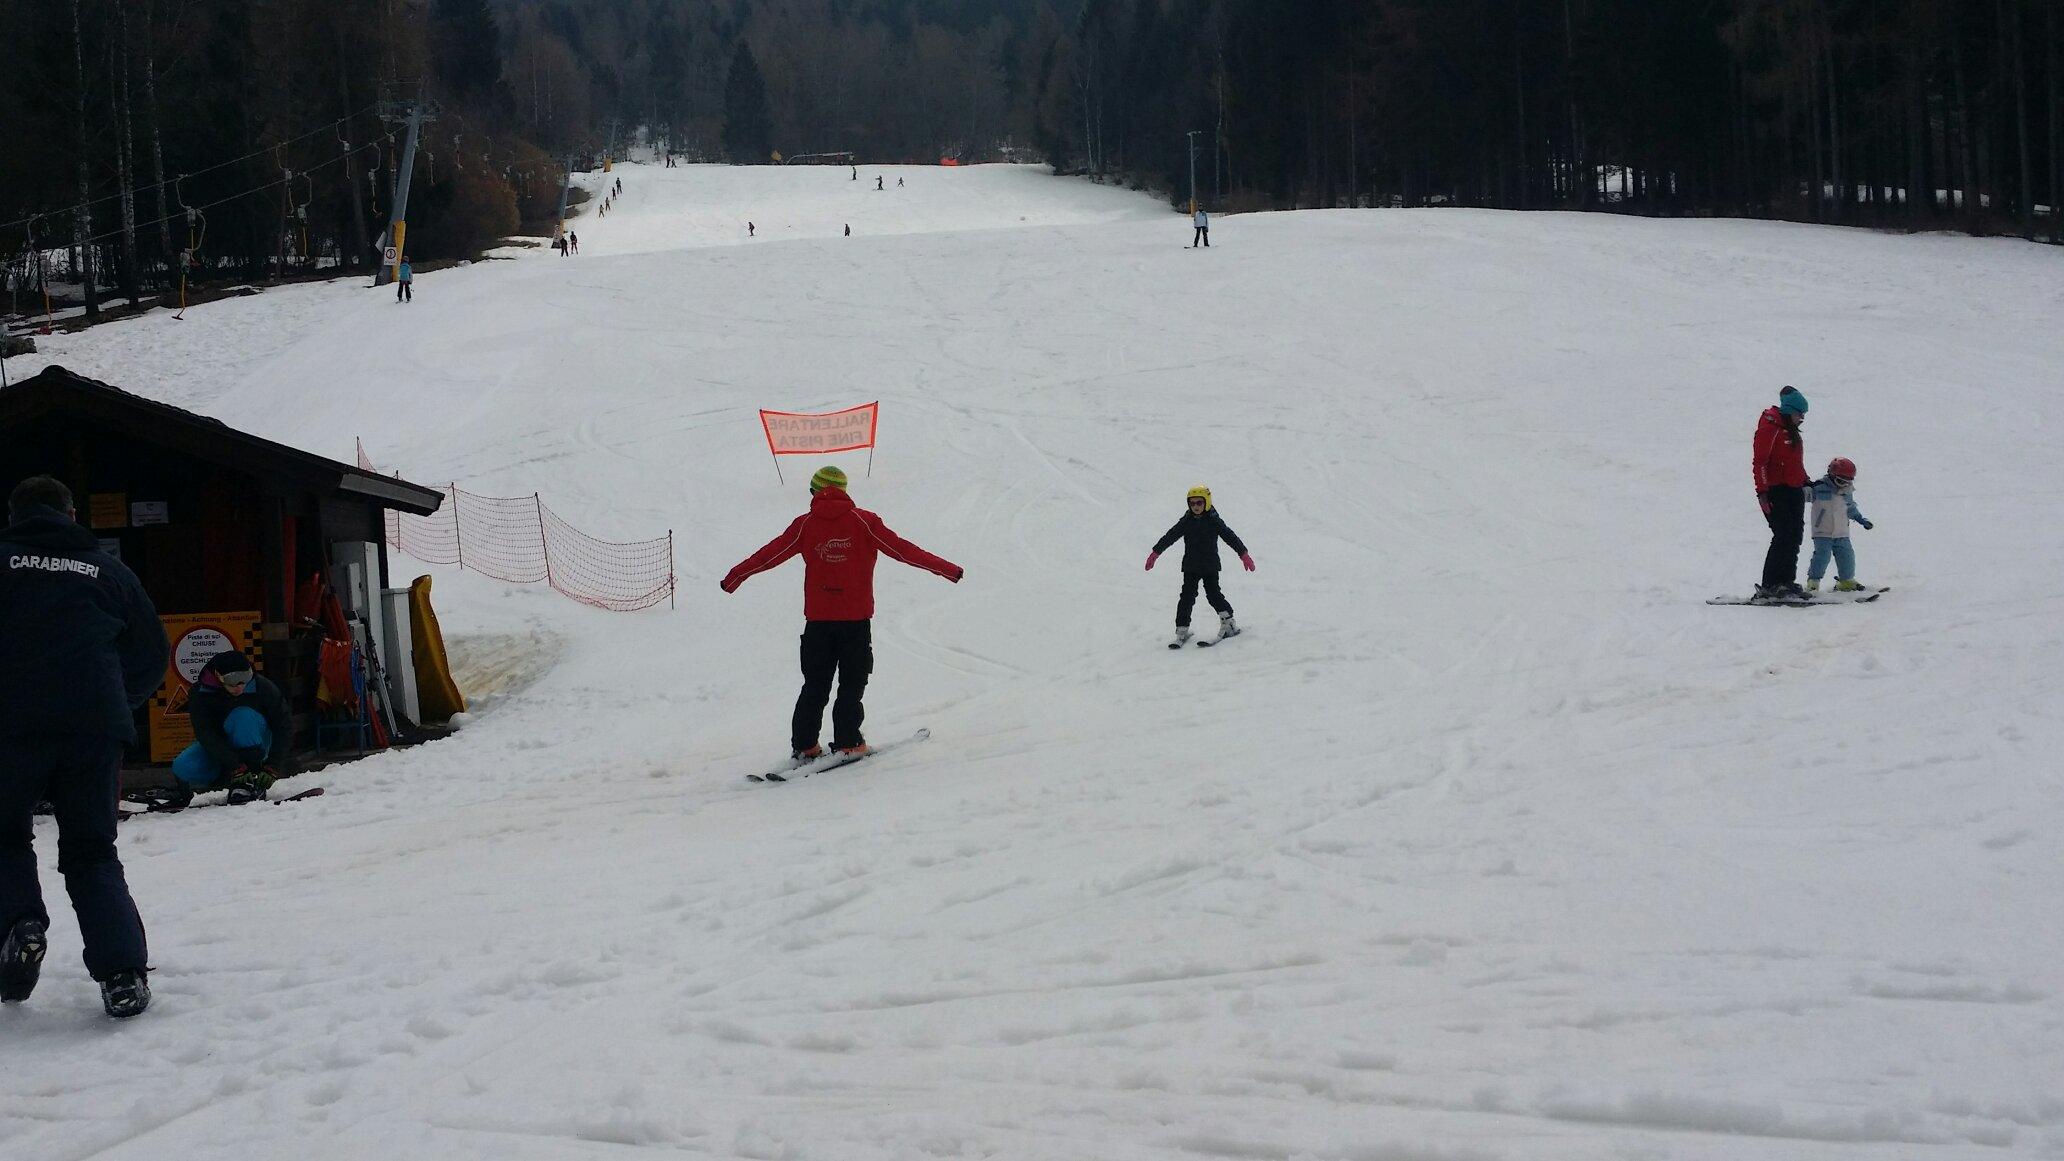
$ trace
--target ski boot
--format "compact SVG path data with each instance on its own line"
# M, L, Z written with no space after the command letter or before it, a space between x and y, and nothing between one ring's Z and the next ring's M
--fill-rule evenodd
M24 918L17 921L0 944L0 1002L19 1003L28 1000L38 981L41 963L47 950L46 925L40 919Z
M1231 612L1219 613L1220 628L1220 639L1237 635L1240 631Z
M834 745L834 751L842 757L852 759L863 757L870 753L871 749L863 739L848 745Z
M1178 625L1175 630L1175 638L1169 645L1169 649L1180 649L1192 639L1192 631L1189 625Z
M1806 583L1805 588L1809 593L1818 591L1820 586L1820 579L1809 579Z
M279 779L276 771L269 767L255 769L249 768L235 776L229 781L227 801L228 805L240 805L264 799L269 789Z
M114 974L101 982L104 1009L107 1015L114 1018L127 1018L142 1014L151 1003L151 993L147 981L147 969L125 969Z
M1852 592L1861 591L1866 587L1861 582L1854 579L1843 579L1836 582L1833 589L1838 592Z
M795 751L792 756L792 762L798 767L809 764L824 756L825 752L824 748L818 744L813 744L807 748Z

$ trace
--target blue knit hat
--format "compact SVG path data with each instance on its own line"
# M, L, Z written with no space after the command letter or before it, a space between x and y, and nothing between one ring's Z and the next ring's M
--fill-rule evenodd
M1808 399L1795 388L1788 385L1781 390L1779 401L1779 408L1782 414L1803 415L1809 411Z

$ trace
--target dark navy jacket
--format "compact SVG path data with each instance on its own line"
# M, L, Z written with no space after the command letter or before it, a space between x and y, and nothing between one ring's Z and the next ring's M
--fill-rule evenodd
M1243 555L1248 551L1238 537L1223 521L1215 507L1200 514L1186 513L1152 546L1155 553L1166 551L1178 538L1184 541L1184 556L1182 571L1186 574L1216 573L1221 570L1218 542L1221 538L1238 553Z
M135 739L133 714L164 682L169 649L162 623L137 577L119 561L99 549L96 536L52 508L32 507L28 516L0 532L0 734L65 732L110 736L127 743Z

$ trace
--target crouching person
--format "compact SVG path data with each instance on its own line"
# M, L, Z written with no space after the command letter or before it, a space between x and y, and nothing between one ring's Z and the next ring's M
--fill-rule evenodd
M250 660L240 651L228 650L209 659L191 690L187 708L196 741L174 759L173 772L184 800L201 791L227 787L231 805L263 799L287 761L292 741L292 719L285 697L274 683L254 672Z

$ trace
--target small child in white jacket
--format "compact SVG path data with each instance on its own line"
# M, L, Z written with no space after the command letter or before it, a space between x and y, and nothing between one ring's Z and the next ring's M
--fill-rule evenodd
M1814 547L1806 588L1810 591L1817 591L1832 556L1837 569L1836 592L1858 591L1864 587L1855 577L1855 560L1848 526L1851 519L1869 531L1875 525L1859 511L1854 496L1855 463L1847 458L1837 457L1829 463L1826 477L1810 484L1811 506L1811 531Z

